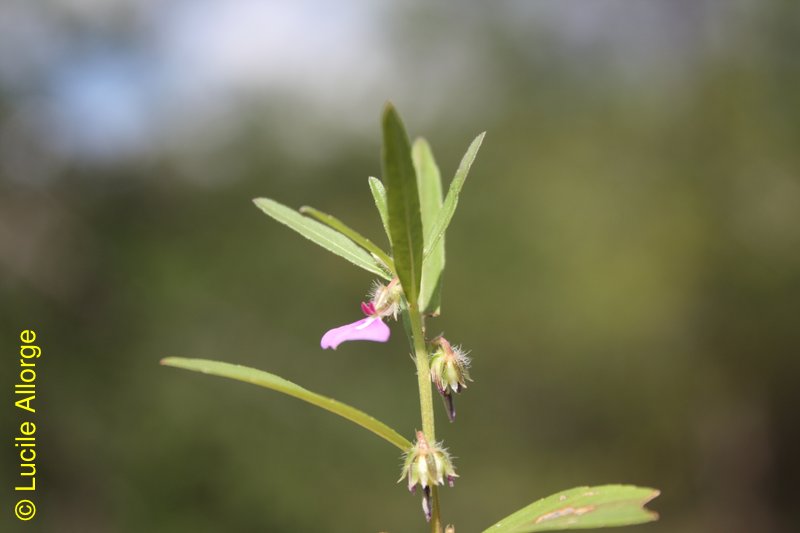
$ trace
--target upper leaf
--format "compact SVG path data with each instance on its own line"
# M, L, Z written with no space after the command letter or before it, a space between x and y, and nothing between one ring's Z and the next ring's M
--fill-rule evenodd
M431 233L426 239L425 249L424 253L427 258L433 251L438 242L443 236L456 210L459 195L469 171L484 138L485 131L476 137L470 145L462 159L449 188L446 198L437 218L432 228Z
M660 494L659 490L628 485L606 485L591 487L578 487L543 498L505 518L482 533L524 533L554 530L595 528L631 525L657 520L658 514L643 508L646 504Z
M402 450L406 451L411 447L411 443L394 430L383 423L361 411L338 401L315 393L273 374L251 368L218 361L172 357L162 359L160 364L228 378L254 384L280 392L307 402L334 413L359 425L379 436Z
M416 175L412 161L409 141L404 127L394 107L388 102L384 110L382 123L383 137L382 159L383 177L386 182L390 237L396 272L409 305L416 308L420 288L423 251L423 235Z
M342 221L335 217L309 206L302 206L299 211L303 214L311 216L335 230L341 233L363 248L371 253L383 262L389 270L393 271L393 261L383 250L368 239L342 222Z
M379 265L377 261L367 252L347 237L335 230L317 221L302 215L296 211L271 199L265 198L256 198L253 203L271 217L301 234L305 237L333 253L342 257L356 265L385 279L390 280L391 278Z
M419 192L422 223L425 240L431 237L434 224L440 212L442 205L442 188L440 172L434 158L429 144L425 139L419 138L414 143L412 149L412 158L416 173ZM445 240L443 235L431 252L423 261L420 297L420 310L425 313L438 315L440 311L442 277L445 264ZM426 240L424 244L427 249L430 243Z
M381 219L381 221L388 239L391 241L391 237L389 227L388 209L387 204L386 191L382 182L378 179L370 176L368 180L370 189Z

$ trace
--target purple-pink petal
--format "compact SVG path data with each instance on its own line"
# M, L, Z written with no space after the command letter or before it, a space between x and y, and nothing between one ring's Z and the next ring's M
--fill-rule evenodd
M329 348L336 349L341 342L356 340L365 340L379 342L387 342L390 336L390 328L378 317L371 316L352 323L329 330L323 336L321 340L321 347L325 349Z

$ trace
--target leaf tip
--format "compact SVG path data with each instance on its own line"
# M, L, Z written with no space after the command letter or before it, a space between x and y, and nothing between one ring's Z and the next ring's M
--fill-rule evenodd
M650 502L661 495L660 489L648 488L651 492L642 500L641 505L644 511L648 512L651 521L657 521L660 517L659 513L650 509L646 507Z
M638 488L644 491L649 491L640 498L638 503L642 511L645 513L646 521L655 521L659 520L660 516L658 512L648 508L647 505L656 498L661 495L661 490L649 487L642 487L628 486L634 489Z
M405 127L399 113L393 103L387 101L384 107L382 118L382 124L384 128L392 127L396 128L399 127L405 135Z
M418 137L414 140L413 145L413 149L417 149L418 150L424 148L430 148L430 146L427 140L423 137Z

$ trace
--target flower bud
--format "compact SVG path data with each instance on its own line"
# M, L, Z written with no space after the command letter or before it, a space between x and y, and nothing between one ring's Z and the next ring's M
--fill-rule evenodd
M383 285L380 281L375 281L369 294L370 302L376 314L381 317L392 316L395 320L399 311L403 294L398 278L394 278L388 285Z
M470 362L466 354L458 347L453 347L445 338L440 336L433 340L434 351L431 356L430 367L431 378L445 401L448 409L448 416L451 422L455 419L455 410L453 402L452 393L458 393L467 387L466 382L471 380L468 370Z
M414 446L406 452L401 477L398 482L407 477L409 491L414 493L418 483L423 489L423 498L422 505L427 519L430 520L431 512L430 487L444 485L445 479L452 488L454 480L458 476L455 472L450 456L440 443L429 445L422 431L417 431L417 440Z
M416 431L417 442L405 455L402 475L400 481L407 477L409 490L413 492L417 483L423 488L433 485L443 485L446 478L448 483L451 487L454 480L457 476L448 453L439 443L429 445L422 431Z

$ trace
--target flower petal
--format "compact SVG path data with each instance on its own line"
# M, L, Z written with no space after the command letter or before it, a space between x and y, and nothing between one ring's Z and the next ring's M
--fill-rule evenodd
M387 342L390 336L390 329L379 317L367 317L356 322L332 329L325 333L321 340L321 347L325 349L329 348L336 349L341 342L356 340L365 340L379 342Z

